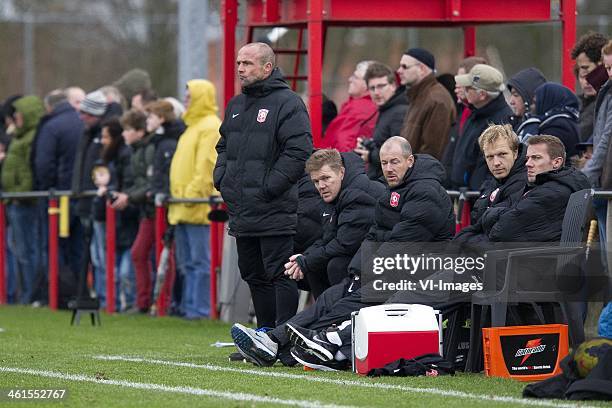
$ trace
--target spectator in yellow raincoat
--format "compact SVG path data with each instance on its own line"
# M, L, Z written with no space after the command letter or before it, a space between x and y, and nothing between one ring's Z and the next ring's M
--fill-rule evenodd
M215 147L220 137L219 130L221 122L217 114L216 91L214 85L209 80L195 79L187 82L185 101L186 110L183 119L188 129L180 136L170 169L170 187L171 195L176 198L197 198L210 197L215 191L212 176L217 157ZM210 309L210 253L209 240L210 228L208 216L211 207L207 204L187 204L171 204L168 215L169 223L175 226L175 237L177 265L184 275L181 311L186 319L199 319L208 317Z

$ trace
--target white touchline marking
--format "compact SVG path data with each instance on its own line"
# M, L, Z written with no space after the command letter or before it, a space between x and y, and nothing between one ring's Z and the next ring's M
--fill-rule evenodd
M173 366L204 369L212 371L229 372L262 376L267 377L305 380L313 382L369 388L374 388L436 395L479 400L519 404L533 406L553 407L562 408L576 408L578 404L558 402L551 400L543 400L490 395L475 394L466 392L433 388L421 388L381 383L370 383L362 381L346 380L339 380L314 376L266 371L262 371L251 369L242 369L205 364L200 364L135 357L115 355L93 355L94 359L110 361L119 361L145 363ZM580 408L597 408L593 406L584 405L580 403Z
M349 406L344 406L332 404L327 404L317 401L284 399L237 392L227 392L184 386L172 386L160 384L135 382L123 380L97 379L96 378L80 374L69 374L58 372L23 368L7 367L0 367L0 372L24 374L32 375L71 381L88 382L99 384L112 385L131 388L203 396L206 396L237 401L242 401L262 403L270 403L308 408L352 408Z

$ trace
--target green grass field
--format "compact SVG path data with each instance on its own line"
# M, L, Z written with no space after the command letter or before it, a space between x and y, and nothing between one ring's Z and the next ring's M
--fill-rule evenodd
M305 372L301 367L288 368L277 365L271 368L258 368L249 364L228 362L227 356L234 349L210 347L217 341L231 341L228 324L207 321L189 322L174 318L151 318L144 316L102 315L102 326L92 327L87 320L82 320L81 325L70 327L70 313L3 305L0 313L0 389L38 389L59 388L68 390L66 399L60 402L23 402L19 405L0 398L0 406L134 407L251 406L288 405L322 407L357 406L414 407L449 406L489 407L496 406L572 406L565 402L523 400L520 396L524 384L511 380L489 378L479 375L460 374L453 377L385 378L364 378L348 373ZM605 406L594 402L591 406Z

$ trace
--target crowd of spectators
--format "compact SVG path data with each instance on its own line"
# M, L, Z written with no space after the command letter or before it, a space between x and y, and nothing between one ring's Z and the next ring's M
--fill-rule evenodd
M230 233L237 237L240 267L243 278L249 283L260 325L272 327L283 324L294 315L297 303L296 286L281 275L283 270L293 280L304 280L318 298L347 278L353 256L371 224L382 228L378 240L400 231L389 221L420 223L413 213L395 217L393 209L379 220L374 212L377 198L401 183L427 180L437 188L477 190L489 195L506 182L505 177L524 177L514 164L524 165L527 146L553 143L541 135L557 137L561 144L563 161L547 171L577 173L596 189L612 190L612 90L612 43L605 35L591 32L579 39L571 53L581 91L578 95L562 84L548 81L537 67L526 67L505 80L501 71L481 57L470 57L460 62L456 75L437 75L435 55L422 48L409 48L397 62L361 61L348 80L348 99L337 112L333 102L325 99L326 113L321 147L331 149L317 162L313 154L305 105L289 91L271 52L256 43L242 48L238 62L242 93L230 102L223 124L219 118L214 85L205 79L194 79L186 83L184 105L173 98L159 98L146 71L133 69L113 83L87 93L76 86L53 90L42 98L35 95L11 95L2 102L0 137L1 188L4 193L71 189L69 235L60 239L60 274L79 290L91 269L94 284L88 290L106 305L106 202L116 210L116 309L128 313L148 313L155 304L154 210L156 197L205 198L221 193L229 207ZM209 204L176 203L168 206L169 241L175 240L162 292L173 313L188 319L206 318L210 313ZM7 199L7 242L8 302L43 305L47 300L47 199ZM483 144L482 135L494 124L517 136L504 147L513 158L502 178L491 167L495 140ZM605 248L607 199L594 201L601 243ZM506 237L516 224L511 223L502 231L480 221L482 214L473 219L478 229ZM510 193L509 208L520 201L521 187ZM439 219L452 229L452 216L445 213ZM433 231L425 226L415 234L422 239ZM407 165L396 175L392 159ZM429 207L451 206L437 197ZM345 218L325 218L342 210ZM96 191L94 196L78 196L85 191ZM422 200L424 192L415 192L415 201ZM266 281L272 267L275 279ZM251 260L261 258L261 268Z

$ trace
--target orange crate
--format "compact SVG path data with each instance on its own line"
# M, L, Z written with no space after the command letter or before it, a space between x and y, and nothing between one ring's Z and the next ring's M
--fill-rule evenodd
M485 375L490 376L512 378L522 381L540 381L562 373L558 363L569 353L568 340L568 326L561 324L551 324L547 325L516 326L487 328L482 328Z

